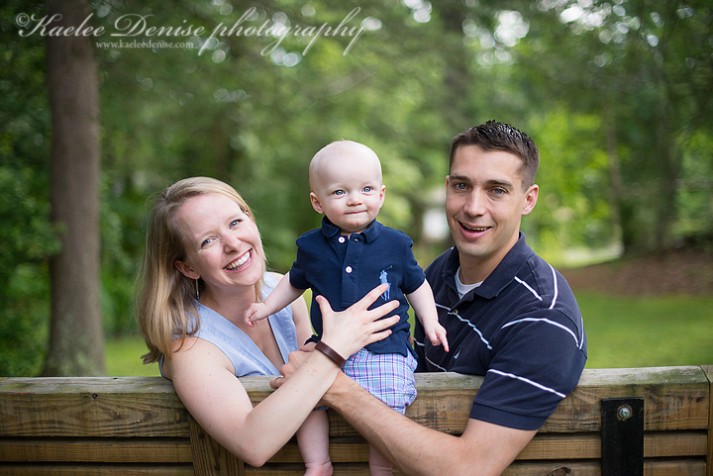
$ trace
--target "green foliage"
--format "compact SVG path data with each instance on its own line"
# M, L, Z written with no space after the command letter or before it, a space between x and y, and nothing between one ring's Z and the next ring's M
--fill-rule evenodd
M44 353L49 310L49 286L47 272L47 257L58 249L58 242L50 225L48 204L39 186L43 181L37 174L28 168L18 170L11 166L0 165L0 219L4 226L2 249L0 256L0 302L4 303L0 322L0 375L33 375L39 370Z
M711 173L713 166L713 136L707 134L702 131L697 131L681 147L684 152L680 182L681 190L677 197L677 207L680 211L679 216L680 223L679 230L679 239L684 237L713 236L710 229L705 228L702 223L713 223L713 177Z
M519 67L513 69L520 85L532 92L531 104L545 105L546 110L565 102L569 114L581 112L600 117L599 149L607 155L608 180L599 195L608 196L616 233L612 238L622 243L626 252L666 248L680 241L685 233L711 234L711 223L701 219L684 230L678 221L682 215L689 216L688 203L676 198L687 190L681 187L681 178L691 173L683 158L690 154L690 138L698 134L711 135L713 103L709 100L713 69L710 59L712 39L709 26L713 11L709 2L655 2L647 0L612 3L545 2L528 10L529 34L513 50ZM713 170L705 165L706 173L709 177Z
M0 299L3 303L2 319L0 321L0 376L35 376L40 372L46 350L46 341L48 333L49 299L49 286L46 267L29 264L22 264L15 267L9 277L10 283L3 290Z
M102 249L101 276L102 280L101 297L102 312L106 334L118 336L133 332L136 328L132 305L135 279L137 274L140 252L144 243L144 229L145 213L139 211L146 210L145 203L146 199L143 191L139 192L132 184L118 178L114 180L105 180L102 195L106 197L101 206L101 233ZM105 173L105 177L111 177L112 173Z
M541 163L536 181L540 186L540 202L535 213L525 219L525 230L535 230L533 243L537 243L537 248L555 254L561 250L579 247L602 248L611 243L616 235L611 214L609 196L600 192L606 188L609 173L606 151L602 149L602 129L601 118L593 114L575 114L561 107L553 106L548 112L532 117L528 130L536 137L541 157ZM589 217L588 221L580 218ZM557 262L556 256L551 257Z
M171 43L192 42L196 48L126 48L96 43L101 101L102 178L102 311L108 336L130 334L135 328L131 308L132 287L142 253L147 199L178 178L205 174L233 183L254 208L272 269L286 271L294 258L296 236L320 223L308 200L307 166L315 151L334 139L349 138L369 144L382 159L387 196L381 220L412 235L424 265L447 244L421 241L423 213L434 189L442 188L450 139L464 128L494 118L514 124L534 137L542 154L539 207L523 222L529 241L555 262L571 247L597 248L622 244L628 252L664 247L713 232L713 120L710 1L660 2L641 0L618 2L456 0L444 2L353 0L341 2L233 1L150 3L130 1L92 2L92 25L110 29L122 15L144 15L150 26L200 25L207 31L199 38L153 38ZM18 35L18 13L43 17L43 5L10 0L0 8L0 185L3 234L0 279L0 373L33 373L43 352L49 305L47 259L57 248L48 205L50 122L44 73L44 37ZM347 21L349 27L365 27L356 42L346 33L329 36L226 34L204 43L214 28L233 25L254 6L255 18L242 25L278 24L304 30ZM97 41L115 41L106 33Z
M58 249L58 242L51 226L48 187L49 116L44 79L44 44L40 38L19 39L13 22L16 13L21 10L16 2L9 2L0 7L0 36L4 49L0 55L0 222L2 226L0 260L0 359L0 375L36 375L40 370L45 352L49 310L49 282L47 268L47 258ZM29 15L39 11L36 6L24 9Z

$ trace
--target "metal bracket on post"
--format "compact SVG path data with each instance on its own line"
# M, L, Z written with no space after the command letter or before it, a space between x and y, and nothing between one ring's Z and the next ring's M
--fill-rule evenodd
M613 398L601 400L601 476L643 476L644 438L644 398Z

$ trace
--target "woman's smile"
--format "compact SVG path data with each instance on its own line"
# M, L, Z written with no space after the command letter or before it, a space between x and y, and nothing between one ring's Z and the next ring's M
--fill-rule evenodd
M234 271L243 269L248 265L251 260L252 256L252 250L249 250L237 259L233 261L223 268L229 271Z

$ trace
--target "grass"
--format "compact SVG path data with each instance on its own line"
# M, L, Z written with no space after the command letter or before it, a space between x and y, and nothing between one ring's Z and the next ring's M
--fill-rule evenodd
M130 336L117 339L106 340L105 352L106 374L110 376L160 376L157 364L144 365L141 360L141 356L148 351L142 337L138 336Z
M688 296L620 297L589 293L577 293L584 318L588 341L588 368L613 368L713 364L713 296L699 297ZM156 364L142 365L140 357L147 350L141 337L128 337L106 342L107 376L136 376L159 375Z
M588 340L588 368L632 367L713 364L713 296L698 297L688 296L626 297L579 293L577 297L583 314Z

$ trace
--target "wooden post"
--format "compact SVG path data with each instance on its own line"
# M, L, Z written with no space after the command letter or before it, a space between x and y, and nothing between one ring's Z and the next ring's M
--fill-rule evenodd
M701 367L708 380L710 385L709 398L709 406L708 439L706 466L706 476L713 476L713 399L713 365L706 365Z
M196 421L190 415L190 435L191 449L194 469L196 476L245 476L245 464L229 452L204 431Z

